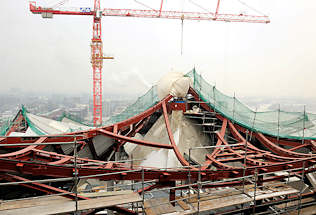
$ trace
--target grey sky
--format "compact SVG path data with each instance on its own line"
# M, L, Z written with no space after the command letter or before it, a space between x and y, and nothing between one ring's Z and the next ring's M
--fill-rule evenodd
M105 61L103 71L103 90L128 94L135 93L139 95L145 92L151 84L156 83L162 75L172 70L186 73L194 67L211 83L216 83L217 88L230 95L236 92L237 97L250 96L262 96L315 97L316 87L316 41L315 15L316 1L308 0L242 0L271 17L271 24L262 24L184 21L184 56L180 56L181 20L102 17L104 53L114 55L115 61ZM92 17L56 16L52 19L42 19L40 15L30 14L27 1L2 0L0 19L1 31L0 38L1 46L0 53L1 91L16 87L30 91L63 92L92 92L92 71L90 63L90 45L92 30ZM101 1L101 7L124 8L142 8L131 0ZM193 11L198 9L187 1L173 0L165 2L166 9ZM229 11L254 13L235 0L222 0L224 12ZM64 6L73 6L92 7L93 0L72 0ZM196 0L200 4L215 10L215 0ZM161 2L156 0L141 1L157 7ZM40 0L39 5L57 2L52 0L48 1Z

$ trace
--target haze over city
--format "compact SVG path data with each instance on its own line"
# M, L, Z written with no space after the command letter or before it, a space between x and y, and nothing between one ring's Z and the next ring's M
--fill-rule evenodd
M183 53L181 57L181 20L103 17L102 25L104 51L105 55L113 55L116 59L103 62L103 91L124 94L141 95L164 74L173 71L189 72L194 66L210 83L216 84L217 88L229 95L236 93L237 97L253 96L266 97L315 97L315 47L316 29L312 27L315 19L316 1L283 0L249 0L239 1L227 0L222 2L220 13L231 12L259 15L264 14L269 15L271 24L231 23L203 21L184 21L183 44ZM92 30L92 17L61 16L55 15L53 19L42 19L40 15L34 15L29 10L29 4L26 0L20 2L3 0L0 22L4 33L0 35L2 47L0 51L1 62L0 67L2 83L0 89L3 93L16 87L24 91L60 93L85 93L92 94L92 71L90 61L90 45ZM165 1L164 10L202 11L197 7L188 1ZM101 1L101 8L145 8L134 1L120 0L118 1ZM93 1L80 0L65 2L65 7L92 7ZM193 1L213 11L216 7L216 1L201 1ZM160 1L151 0L145 3L159 9ZM41 1L36 4L45 6L54 5L57 1Z

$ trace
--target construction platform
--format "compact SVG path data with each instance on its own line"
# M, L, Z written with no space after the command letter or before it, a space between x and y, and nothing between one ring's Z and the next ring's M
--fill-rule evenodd
M105 208L118 205L141 202L142 198L136 193L129 193L131 194L118 195L112 196L102 197L86 200L81 200L77 201L78 205L76 210L76 202L61 196L41 197L25 200L17 200L13 201L1 202L0 207L0 215L23 215L27 214L34 215L48 215L69 213L77 211L85 211L93 209Z
M243 187L229 187L213 189L205 189L201 190L199 196L196 194L185 195L177 197L175 203L176 203L174 208L167 198L162 198L152 199L145 201L145 211L148 215L171 214L169 213L182 215L195 214L198 212L206 212L211 213L224 208L235 206L240 206L244 204L252 204L256 201L294 194L298 194L300 191L291 187L291 186L279 183L270 183L260 188L255 189L254 185L246 185L243 191Z

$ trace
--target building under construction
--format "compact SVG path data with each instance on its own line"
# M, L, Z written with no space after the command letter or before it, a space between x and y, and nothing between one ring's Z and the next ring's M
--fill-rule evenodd
M315 201L316 177L315 172L316 128L315 123L316 115L305 112L287 112L280 110L265 112L254 112L234 97L227 96L208 83L194 69L187 74L171 73L164 77L144 95L120 114L112 117L103 127L90 127L67 117L56 121L29 113L26 108L22 108L11 123L2 128L0 140L1 151L0 158L0 214L158 214L313 214L316 210Z

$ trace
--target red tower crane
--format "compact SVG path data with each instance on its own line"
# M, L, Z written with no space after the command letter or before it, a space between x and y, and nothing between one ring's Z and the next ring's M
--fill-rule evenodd
M64 9L59 9L37 6L35 1L30 2L30 11L34 14L42 14L42 18L51 18L55 15L80 15L93 16L93 35L91 43L91 60L93 71L93 120L94 126L98 126L102 124L102 73L103 59L113 59L113 57L103 57L103 50L101 27L101 20L102 16L138 17L143 18L160 18L188 20L208 20L215 21L238 22L261 23L269 23L270 21L268 17L263 15L259 16L242 14L220 14L219 12L220 0L218 0L215 12L191 12L169 11L162 11L163 0L161 0L160 8L156 10L152 9L141 10L139 9L116 9L106 8L101 10L100 5L100 0L94 0L94 9L88 8L78 8L70 10ZM57 5L59 6L63 5L63 2Z

